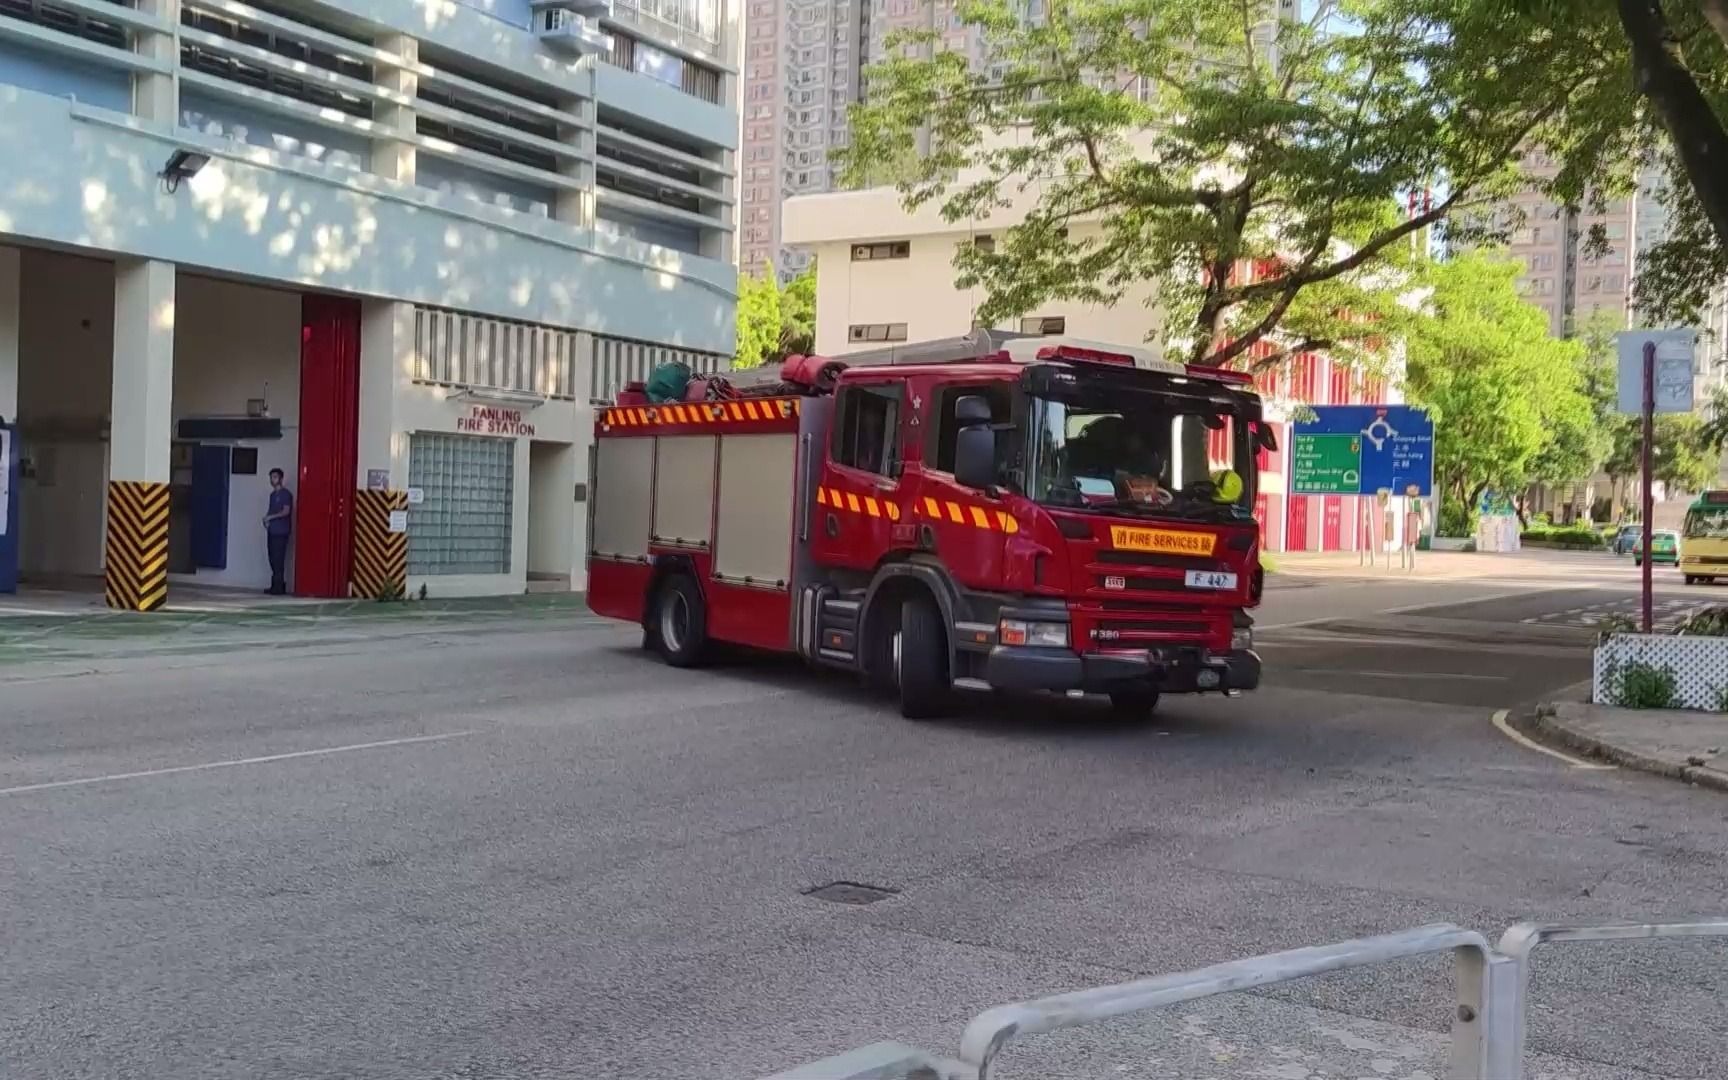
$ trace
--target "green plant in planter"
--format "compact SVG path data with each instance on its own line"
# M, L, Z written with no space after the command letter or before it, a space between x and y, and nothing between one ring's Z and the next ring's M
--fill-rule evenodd
M1683 636L1719 636L1728 637L1728 606L1713 606L1690 614L1677 626L1676 633Z
M1641 709L1665 709L1678 707L1678 687L1677 676L1671 667L1632 662L1622 665L1616 665L1609 671L1606 682L1611 704L1626 708Z
M1615 614L1604 617L1595 624L1600 639L1614 634L1625 633L1636 633L1639 628L1638 622L1629 616Z
M1716 712L1728 712L1728 685L1716 688L1713 694L1713 707Z

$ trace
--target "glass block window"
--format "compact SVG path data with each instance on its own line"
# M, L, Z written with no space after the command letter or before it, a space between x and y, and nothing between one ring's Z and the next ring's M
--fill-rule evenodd
M415 433L410 442L409 486L423 491L423 502L409 507L408 570L409 575L506 574L511 570L515 444L513 440L461 435Z

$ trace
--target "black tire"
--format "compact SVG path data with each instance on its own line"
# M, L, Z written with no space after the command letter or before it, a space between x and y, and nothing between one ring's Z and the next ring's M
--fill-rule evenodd
M905 718L917 720L937 718L946 715L951 703L952 692L946 629L939 608L927 595L914 595L902 601L898 657L895 665L901 712Z
M705 620L705 606L698 584L686 574L680 573L666 578L657 591L648 622L646 637L651 647L671 666L682 668L698 666L706 660L709 651Z
M1689 585L1698 584L1701 579L1697 576L1688 574L1684 576L1684 584Z
M1113 710L1119 717L1136 719L1148 717L1153 714L1160 700L1159 690L1147 688L1138 688L1111 692L1109 696Z

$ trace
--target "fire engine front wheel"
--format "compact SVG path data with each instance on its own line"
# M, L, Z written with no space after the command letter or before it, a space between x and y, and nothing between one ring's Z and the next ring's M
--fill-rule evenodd
M677 667L688 667L700 664L705 656L707 644L705 625L705 610L700 590L695 581L685 574L677 574L666 579L658 591L649 626L651 645L668 664Z
M893 662L902 715L909 719L932 719L946 714L951 697L947 642L943 618L935 603L926 596L911 596L902 602L900 630L893 643Z

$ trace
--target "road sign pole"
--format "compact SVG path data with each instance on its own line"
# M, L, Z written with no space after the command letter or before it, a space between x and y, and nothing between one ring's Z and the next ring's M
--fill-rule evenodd
M1642 442L1641 465L1643 488L1642 495L1641 564L1641 594L1642 630L1645 634L1653 633L1653 566L1652 562L1653 540L1653 475L1656 343L1650 340L1643 345L1642 396Z

